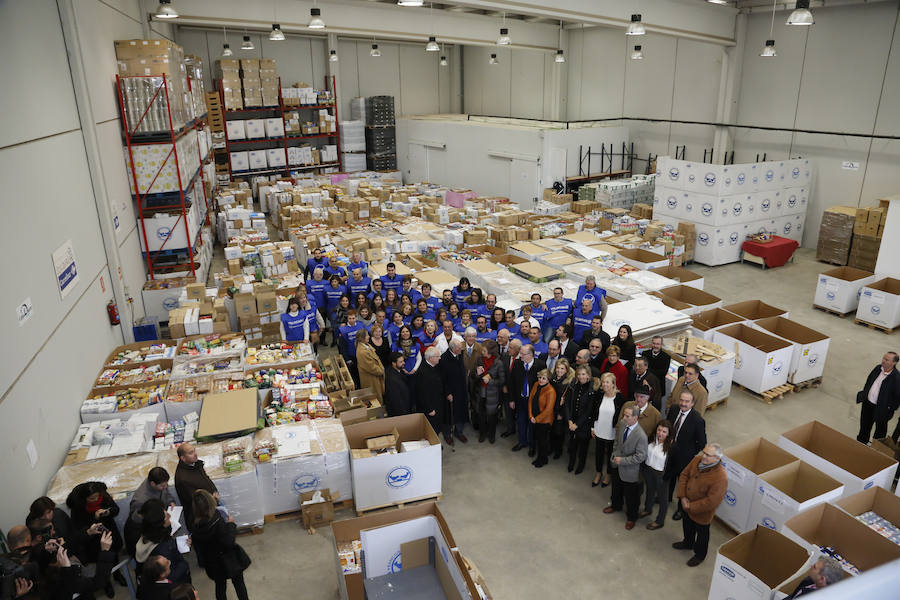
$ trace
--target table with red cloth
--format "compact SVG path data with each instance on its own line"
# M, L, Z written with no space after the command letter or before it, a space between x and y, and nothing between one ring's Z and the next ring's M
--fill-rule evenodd
M799 246L798 242L791 239L778 236L772 236L771 240L765 242L761 242L750 240L745 241L742 246L743 252L764 259L765 266L770 268L783 266L790 260L794 252Z

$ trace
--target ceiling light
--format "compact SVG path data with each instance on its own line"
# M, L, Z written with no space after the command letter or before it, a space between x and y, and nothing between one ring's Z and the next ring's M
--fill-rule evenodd
M500 29L500 34L497 40L497 45L511 45L511 38L509 34L509 29L504 27Z
M775 46L775 42L772 38L768 40L766 40L764 49L760 54L761 57L776 57L777 55Z
M429 39L425 49L429 52L436 52L440 51L440 46L437 44L435 36L429 36Z
M272 26L272 30L269 36L269 41L281 41L285 40L285 34L281 31L280 24L274 23Z
M563 49L559 49L556 51L555 62L556 63L565 63L565 58Z
M446 56L442 56L440 57L440 61L439 63L441 67L445 67L448 66L448 61Z
M332 62L338 62L339 59L336 50L333 49L329 51L329 61Z
M325 24L321 16L321 9L314 7L310 9L310 13L311 17L307 27L310 29L325 29Z
M241 45L241 50L254 50L255 47L249 35L243 35L243 41Z
M229 44L224 42L223 47L222 57L229 57L233 55L233 51L231 50Z
M175 19L179 17L178 13L171 5L171 0L160 0L159 5L154 15L155 18L160 19Z
M707 2L720 5L725 5L729 4L729 0L707 0Z
M790 15L786 22L787 25L809 26L815 23L813 16L809 9L810 4L809 0L797 0L795 10Z
M398 0L397 5L405 7L420 7L424 5L424 0Z
M378 44L373 43L371 46L370 55L372 57L379 57L381 56L381 52L378 48Z
M634 36L641 35L645 35L646 31L641 21L641 14L631 14L631 22L628 26L626 31L626 35Z
M497 60L497 56L494 52L490 55L489 64L491 65L495 65L499 64L499 61Z
M630 57L633 60L642 60L644 57L642 51L642 45L635 45Z

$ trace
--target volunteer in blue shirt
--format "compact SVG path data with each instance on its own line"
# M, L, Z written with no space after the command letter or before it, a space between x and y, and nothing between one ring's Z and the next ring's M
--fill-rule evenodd
M496 341L497 336L497 332L489 330L487 327L487 318L483 315L479 315L476 321L476 340L478 343L482 343L487 340L492 340Z
M531 329L532 329L531 325L528 320L523 320L519 325L519 331L512 335L511 339L517 339L521 342L523 346L531 343L530 338ZM512 329L511 333L516 329Z
M513 336L519 332L518 324L516 321L516 313L512 310L508 310L505 314L505 321L498 327L498 331L501 329L508 329L510 333L510 336Z
M398 312L393 313L390 322L385 329L390 336L392 341L398 340L400 330L404 325L402 313Z
M380 277L385 291L392 289L399 295L402 289L402 284L403 278L396 273L396 265L392 261L386 264L387 274Z
M572 300L563 296L563 290L560 286L553 290L553 298L545 302L547 310L545 314L544 327L544 341L549 342L553 337L558 327L565 325L567 320L572 314L574 305Z
M312 279L306 279L306 284L307 292L311 299L311 302L317 306L323 314L323 317L327 317L327 301L325 292L330 282L324 278L325 270L320 267L314 270Z
M352 271L352 275L346 284L348 288L351 298L355 299L358 293L368 294L371 288L371 279L364 276L361 269L357 268Z
M409 275L403 276L401 290L398 294L402 296L405 295L409 297L414 307L420 298L422 298L422 294L412 286L412 279Z
M282 339L291 342L297 342L309 339L309 323L306 312L300 310L300 301L296 298L291 298L288 302L287 311L280 316L281 323Z
M422 355L419 341L413 336L408 326L403 326L400 330L399 334L393 345L393 351L402 353L404 360L404 365L403 370L406 375L411 376L415 374L421 362Z
M336 275L340 278L342 283L346 284L348 278L348 274L346 270L341 266L337 264L332 264L330 268L332 275Z
M505 322L505 311L499 307L494 307L488 321L488 329L497 332L500 330ZM513 312L513 317L516 315Z
M533 346L535 356L546 360L548 349L548 343L544 342L542 338L542 331L538 328L531 328L529 332L529 341L527 342Z
M304 271L304 276L307 281L318 266L324 269L326 273L330 272L330 268L329 258L323 255L321 248L315 248L313 252L313 257L308 258L305 270Z
M365 328L362 324L357 322L357 312L350 308L347 312L347 323L339 328L340 335L339 350L344 359L353 378L357 389L360 387L360 383L358 369L356 363L356 332Z
M385 296L385 291L381 279L378 278L371 280L372 291L369 295L370 302L374 296L377 295L381 296L383 300Z
M453 300L461 306L469 303L470 301L472 289L471 283L467 277L461 277L457 285L451 291Z
M531 311L531 317L538 322L539 328L543 329L547 312L547 306L542 301L541 295L537 293L533 293L531 296L531 303L527 305ZM520 316L523 314L520 310Z
M491 314L485 303L483 293L480 288L473 288L470 301L467 306L472 312L472 316L473 320L477 320L477 317L481 315L488 316Z
M592 296L588 296L583 299L579 308L574 311L573 318L574 335L573 339L580 340L582 335L591 328L591 324L593 317L599 313L595 308L596 303L592 301Z
M424 329L416 336L421 343L423 350L426 349L435 343L439 334L437 324L434 320L426 320L425 322Z
M459 333L463 333L467 328L472 327L474 328L474 323L472 319L472 314L471 310L467 308L461 311L460 316L458 320L454 322L454 331L457 331Z
M416 303L416 310L414 311L414 315L421 315L425 321L430 320L434 320L435 316L434 312L428 307L427 301L423 298L419 298L419 299Z
M322 318L319 314L317 305L309 297L307 293L301 290L296 295L300 305L300 313L306 316L308 325L309 339L314 345L314 352L317 352L321 326L319 322ZM324 325L324 319L321 324Z
M432 295L432 286L428 283L423 283L421 286L421 291L422 297L426 302L430 311L436 315L436 312L441 305L442 304L440 299Z
M577 312L582 303L583 299L589 295L592 299L592 304L595 309L605 320L607 305L605 297L607 292L596 285L596 280L594 275L588 275L585 279L585 283L579 287L574 303L574 311Z
M352 252L350 262L348 266L348 270L352 273L356 269L360 269L364 277L368 277L368 273L369 263L363 260L362 255L359 251Z
M336 275L332 275L329 281L329 285L325 288L324 292L326 299L326 306L329 313L334 310L340 300L341 296L345 295L347 291L346 287L341 283L340 278Z
M408 325L411 323L414 311L412 306L408 303L401 303L400 307L398 311L403 317L403 322Z
M420 333L424 332L424 327L425 321L422 315L414 315L410 322L410 329L413 335L418 338Z

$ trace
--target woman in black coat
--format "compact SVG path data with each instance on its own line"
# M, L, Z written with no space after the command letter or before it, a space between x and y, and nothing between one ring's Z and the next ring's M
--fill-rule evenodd
M168 579L173 583L191 583L190 567L178 549L176 540L171 536L171 521L165 506L159 499L151 498L144 503L140 510L141 516L141 535L136 545L135 558L139 573L144 563L152 556L163 556L170 561L170 572Z
M197 552L198 562L205 570L209 578L215 582L215 600L227 600L226 590L227 580L231 579L239 600L249 600L247 589L243 577L243 571L251 565L251 560L241 546L235 542L236 526L232 517L223 518L217 508L215 499L206 490L198 490L193 493L192 503L194 519L192 534L193 549Z
M495 443L495 436L498 417L503 398L502 389L505 383L505 369L502 362L499 358L499 346L494 340L486 340L482 346L482 356L477 360L476 367L470 375L474 391L473 397L476 404L475 411L479 420L479 442L483 442L487 438L491 444Z
M630 372L633 368L633 364L636 356L636 347L632 332L630 325L624 324L619 328L616 338L611 343L617 345L620 349L620 360L624 361Z
M565 403L570 388L575 381L575 372L570 365L567 359L561 357L557 360L554 371L551 375L550 382L556 393L556 400L554 408L554 418L550 435L550 449L553 453L554 459L559 459L562 455L566 434L569 430L565 415Z
M582 365L577 368L575 379L568 390L563 409L569 432L569 455L568 472L575 470L576 475L580 474L584 469L591 438L591 429L597 413L597 381L593 379L589 366Z
M59 508L53 500L46 496L42 496L32 502L25 523L29 524L36 519L49 519L52 523L55 537L64 539L70 555L75 555L81 558L79 546L80 541L73 525L70 517L66 512Z
M67 497L66 504L70 511L71 519L75 534L81 541L81 552L85 561L90 564L96 562L100 549L100 535L104 529L110 531L113 537L112 552L117 554L123 546L123 540L118 527L115 522L115 518L119 513L119 508L108 493L106 484L96 481L78 484Z

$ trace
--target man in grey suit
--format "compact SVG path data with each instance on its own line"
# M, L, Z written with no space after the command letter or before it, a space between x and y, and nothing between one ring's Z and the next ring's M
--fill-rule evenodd
M618 426L612 452L611 465L614 469L612 481L612 503L604 509L604 513L609 514L620 511L624 500L626 512L626 530L631 530L634 526L639 514L640 490L639 476L641 464L646 460L648 446L646 434L638 424L640 412L636 405L623 406L621 422Z

